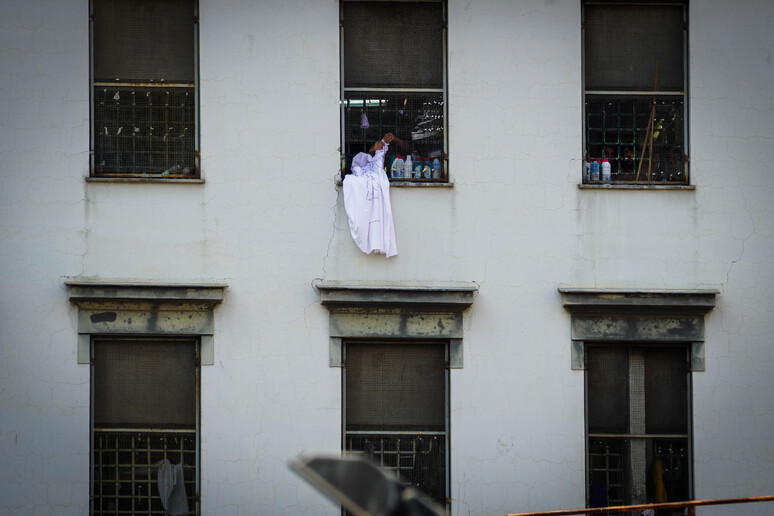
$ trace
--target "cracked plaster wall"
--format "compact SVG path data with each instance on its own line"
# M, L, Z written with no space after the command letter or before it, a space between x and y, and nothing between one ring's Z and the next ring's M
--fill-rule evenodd
M75 316L61 281L66 276L188 281L217 280L229 283L225 302L216 310L215 365L202 368L202 514L337 514L336 509L286 469L286 461L301 451L332 451L340 448L340 369L328 368L328 315L310 284L315 279L427 282L475 281L480 291L465 316L464 369L451 371L452 503L454 514L485 514L582 506L584 501L583 375L570 369L569 317L561 307L556 287L718 288L718 306L707 316L706 372L694 374L695 477L697 497L770 494L774 417L771 392L774 237L772 150L774 92L772 8L768 2L691 1L690 128L692 192L579 191L582 117L579 2L449 0L449 72L450 170L455 186L448 189L395 188L392 193L399 257L362 256L349 236L341 195L333 180L338 168L338 2L200 0L200 69L203 185L87 183L89 142L88 25L86 2L30 0L0 4L0 407L0 514L87 514L89 369L75 362ZM767 507L707 509L706 514L764 514Z

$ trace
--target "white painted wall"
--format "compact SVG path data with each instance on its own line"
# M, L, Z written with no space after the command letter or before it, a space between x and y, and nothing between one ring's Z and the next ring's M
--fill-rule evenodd
M76 321L63 284L64 277L228 282L227 300L216 311L215 364L202 369L202 514L339 514L335 508L286 469L286 461L302 451L336 451L340 442L340 369L328 368L328 319L311 284L316 279L478 283L480 290L465 319L464 369L451 371L452 504L455 515L474 515L578 507L584 504L583 374L570 369L569 315L561 308L557 287L715 288L720 291L716 309L707 316L707 371L693 375L695 491L698 498L772 494L774 430L772 355L774 296L774 149L773 5L766 1L693 0L690 11L690 131L692 191L580 191L582 109L579 1L449 1L450 189L393 188L392 195L399 257L362 256L349 236L341 195L333 180L339 165L338 0L200 0L201 147L204 185L87 183L89 147L88 12L86 1L7 0L0 5L0 466L0 513L78 515L88 513L89 435L89 367L76 364ZM769 514L771 505L704 509L701 514Z

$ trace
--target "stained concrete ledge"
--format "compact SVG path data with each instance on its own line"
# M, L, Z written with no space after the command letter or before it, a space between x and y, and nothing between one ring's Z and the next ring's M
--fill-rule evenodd
M78 363L90 364L91 335L178 336L199 336L201 345L201 365L214 365L214 308L223 301L227 285L220 283L198 283L146 282L73 278L64 281L69 293L68 300L78 308L77 322L78 332Z
M704 326L704 315L715 307L717 290L703 289L662 290L559 288L564 308L571 314L572 369L584 369L584 350L586 342L627 343L691 344L691 367L693 371L705 371L704 350L705 331Z
M380 283L368 282L320 281L314 285L320 295L321 304L332 310L343 308L403 308L413 312L439 311L453 313L461 313L471 305L478 288L477 284L470 282L459 282L432 284L424 284L409 282L392 282Z
M341 367L344 341L350 339L390 339L420 342L431 342L446 341L449 345L449 368L463 368L463 313L473 302L478 286L474 283L423 284L411 282L389 283L329 281L315 282L323 306L329 309L329 366Z
M595 313L617 313L631 315L664 312L698 315L702 315L713 309L718 291L713 289L599 289L577 288L559 288L564 308L572 314Z

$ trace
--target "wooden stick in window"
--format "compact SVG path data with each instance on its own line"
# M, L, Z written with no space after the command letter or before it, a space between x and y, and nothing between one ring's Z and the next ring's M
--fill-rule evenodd
M636 181L639 181L646 148L647 148L649 153L648 178L648 183L651 183L651 173L653 136L655 113L657 98L655 94L658 90L660 82L660 77L661 71L660 64L657 60L655 63L654 78L654 97L653 95L649 120L645 135L643 147L639 163L636 177Z

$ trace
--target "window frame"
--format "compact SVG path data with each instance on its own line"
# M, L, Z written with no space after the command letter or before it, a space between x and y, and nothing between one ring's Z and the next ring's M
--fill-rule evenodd
M188 497L189 514L200 515L201 470L200 466L201 440L201 424L200 420L201 398L201 378L200 337L181 337L177 336L165 337L114 335L102 336L96 335L91 337L90 410L90 494L89 515L106 514L95 507L100 497L96 492L97 486L97 462L96 457L103 449L97 450L97 442L101 437L107 441L112 435L118 441L121 437L130 438L132 442L146 440L148 444L146 449L132 449L131 468L131 479L120 484L129 484L132 490L156 484L148 471L148 477L144 480L135 477L136 471L152 467L158 456L178 453L177 459L190 454L190 451L184 451L182 439L187 435L194 434L193 465L186 462L185 467L194 467L194 492ZM96 365L94 360L95 349L99 342L132 344L148 341L178 342L182 345L190 345L194 347L195 361L195 417L193 429L168 428L150 427L146 425L128 425L124 427L114 427L98 428L95 419L95 379ZM127 497L116 493L115 498L130 498L133 508L136 498L145 498L150 512L151 490L145 495L134 495ZM180 448L177 452L166 445L167 439L172 436L181 438ZM157 436L161 438L163 451L151 448L150 441ZM134 466L134 459L139 454L147 454L146 464ZM116 458L120 449L117 444Z
M409 436L412 440L412 449L416 444L416 439L426 439L442 437L444 444L444 470L442 490L444 494L444 500L434 500L449 511L451 494L450 459L450 389L449 342L445 340L421 341L409 339L368 340L360 339L345 339L341 349L342 373L342 429L342 453L358 454L353 450L348 448L348 438L355 437L380 436L384 437L395 436L398 441L398 450L404 450L400 446L401 436ZM370 344L399 345L411 344L426 346L443 346L444 354L444 427L443 431L410 429L376 430L360 430L348 429L347 420L347 366L346 353L349 346L366 345ZM400 461L406 458L404 453L399 453L398 462L395 466L384 465L384 453L381 457L380 466L391 471L404 482L411 480L400 476L400 471L405 469ZM411 460L413 464L419 452L413 452ZM431 496L428 492L423 494Z
M633 189L694 189L691 183L689 122L690 118L689 91L689 8L688 0L636 0L628 2L624 0L581 0L581 52L582 98L583 102L581 180L578 185L582 188ZM618 90L590 90L586 88L586 59L587 55L586 44L586 9L588 5L644 6L653 5L679 6L682 8L683 24L682 34L683 90L660 90L656 92L649 90L634 91ZM637 163L642 160L649 161L642 152L647 146L643 144L640 156L635 142L632 166L633 180L617 180L603 181L601 167L599 180L595 181L587 179L586 160L592 161L597 159L601 161L605 156L588 156L589 143L588 139L589 125L588 98L593 95L626 98L649 97L654 105L657 96L675 97L680 99L682 104L682 149L683 159L682 170L674 175L683 177L677 180L669 179L665 172L658 181L655 174L651 177L650 171L637 171ZM638 179L644 172L646 176L645 180ZM615 159L621 159L620 153Z
M647 432L644 428L642 433L631 430L634 423L627 420L627 428L625 432L608 431L604 432L594 432L590 430L589 414L590 408L589 389L590 373L587 367L584 376L584 416L586 496L586 507L592 507L591 498L592 472L594 468L592 440L605 441L619 441L624 444L621 461L622 489L621 499L608 500L605 506L629 505L643 503L652 503L656 500L638 500L625 498L634 496L628 489L638 480L647 486L650 470L646 468L643 479L635 479L631 458L636 454L633 443L638 442L647 464L647 452L648 446L654 447L658 441L685 441L687 497L686 501L694 498L693 488L692 403L692 371L690 365L690 346L686 344L675 344L588 342L586 348L586 354L592 349L625 349L627 353L627 367L631 367L631 352L635 350L645 355L651 350L658 348L665 348L683 350L686 357L686 386L685 415L686 433ZM642 399L643 407L648 403L643 390ZM632 400L627 398L627 409L631 411ZM646 382L645 376L641 381ZM651 450L656 457L655 450Z
M687 402L689 462L689 471L693 469L692 442L692 389L693 373L705 371L704 348L704 318L715 306L718 290L706 289L653 290L649 289L604 289L561 287L559 291L563 306L570 315L570 335L572 343L570 352L572 369L584 371L584 432L586 455L586 503L590 507L590 470L588 420L588 375L586 371L586 346L678 346L687 350L688 357L687 372ZM689 473L688 484L689 497L694 495L692 478Z
M181 340L194 341L196 348L196 455L197 480L195 498L197 515L200 510L200 465L199 461L200 443L201 366L214 365L214 310L224 299L227 284L221 283L175 283L110 280L101 280L90 278L66 278L64 283L68 291L68 299L75 309L77 332L77 363L91 366L90 385L91 394L90 409L90 466L94 464L94 431L93 402L94 396L93 353L95 340ZM90 480L90 494L93 487L93 476Z
M94 3L100 0L89 0L89 61L90 143L88 182L147 182L178 183L202 183L200 152L200 89L199 66L199 0L190 0L193 11L193 47L192 51L193 59L193 83L182 83L119 81L114 82L96 81L94 68L95 54L94 17ZM97 145L96 130L96 105L97 101L95 91L97 87L176 88L189 88L193 89L194 131L193 144L194 170L188 173L177 172L170 169L163 172L144 172L136 170L130 173L110 172L96 172Z
M441 162L442 170L440 179L426 178L419 179L411 178L396 178L390 177L389 169L387 174L392 186L450 186L448 129L448 39L448 9L447 0L373 0L374 2L383 1L399 3L435 3L441 5L442 15L442 88L393 88L347 87L345 79L346 63L346 55L344 44L346 30L344 16L345 4L351 2L361 2L365 0L339 0L339 12L340 44L339 48L340 64L340 159L342 171L347 167L346 110L348 105L346 95L350 93L365 92L382 92L388 94L408 93L406 94L440 93L442 97L443 109L442 141L443 139ZM408 142L407 135L396 134L396 136ZM373 141L377 141L383 135L379 135Z

